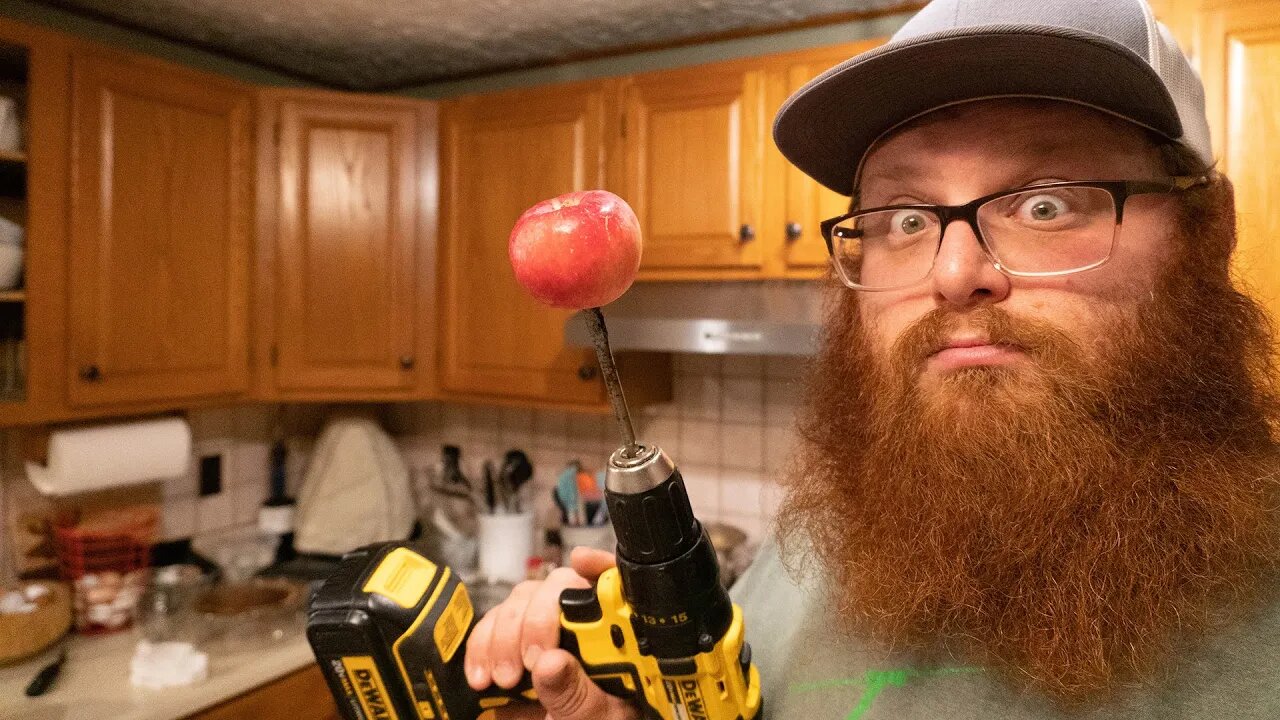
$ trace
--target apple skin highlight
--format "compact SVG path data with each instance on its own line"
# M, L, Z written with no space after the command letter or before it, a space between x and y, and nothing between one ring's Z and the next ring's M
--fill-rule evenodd
M517 282L537 300L553 307L580 310L606 305L621 296L633 283L639 269L642 247L640 227L635 213L621 197L602 190L572 192L534 204L519 217L509 238L508 254Z

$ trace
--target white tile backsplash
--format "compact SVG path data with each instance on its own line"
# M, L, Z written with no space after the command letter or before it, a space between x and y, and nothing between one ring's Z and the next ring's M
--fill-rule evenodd
M764 428L758 424L752 425L724 424L719 426L721 461L721 467L760 472L763 466L763 456Z
M726 469L722 471L720 479L721 499L721 507L724 512L741 515L761 515L763 510L762 493L764 482L759 472Z
M663 447L681 469L696 510L703 519L731 522L758 539L766 529L777 506L778 487L770 473L783 467L793 445L791 423L799 403L801 361L796 359L686 354L677 356L673 401L638 409L634 418L639 436ZM394 412L395 427L411 467L423 467L439 460L440 445L448 441L463 446L464 467L476 473L485 457L498 461L505 450L516 447L526 450L535 466L535 496L540 504L548 497L560 470L572 459L579 459L591 471L601 468L618 441L613 422L609 415L578 414L555 410L525 410L449 404L419 404L422 410L410 413L401 407Z
M685 419L717 421L721 418L721 409L722 381L720 375L680 374L675 379L675 391L680 400L681 418Z
M194 495L189 495L185 497L165 497L162 514L161 541L167 541L191 537L196 532L196 500Z
M231 464L233 468L230 486L234 488L239 488L249 486L263 488L267 485L269 476L271 443L264 441L238 441L231 450Z
M763 419L764 408L763 404L764 388L760 377L734 377L725 379L723 383L723 399L722 412L724 421L732 423L760 423Z
M224 489L224 491L216 494L198 498L196 502L196 528L198 533L203 533L225 529L237 525L235 497L232 490Z
M681 457L676 459L677 463L683 462L692 464L721 466L721 450L722 426L715 422L704 420L681 420Z

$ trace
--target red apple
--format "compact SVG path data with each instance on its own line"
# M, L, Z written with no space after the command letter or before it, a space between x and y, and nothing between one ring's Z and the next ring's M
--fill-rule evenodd
M551 306L579 310L606 305L621 296L632 285L639 268L642 241L638 220L630 206L618 196L602 189L569 193L538 203L524 212L516 222L509 239L509 256L517 281L536 299Z

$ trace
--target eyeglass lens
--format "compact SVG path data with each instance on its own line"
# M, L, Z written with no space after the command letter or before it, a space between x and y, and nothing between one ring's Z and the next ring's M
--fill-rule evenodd
M1116 232L1116 209L1111 193L1102 188L1068 187L1032 190L997 197L977 208L977 223L992 259L1002 270L1015 275L1053 275L1096 267L1109 257ZM868 289L892 289L916 283L928 276L939 248L943 228L940 217L929 209L900 209L871 212L849 218L832 228L832 248L837 270L846 283Z

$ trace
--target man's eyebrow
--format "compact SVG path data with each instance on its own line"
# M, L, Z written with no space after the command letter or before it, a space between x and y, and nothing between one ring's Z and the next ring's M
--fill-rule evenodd
M1010 188L1034 180L1041 174L1054 175L1061 174L1063 162L1070 164L1063 157L1064 149L1079 146L1066 139L1018 132L1008 137L1008 145L1001 146L1001 153L1008 157L1017 158L1005 168ZM887 187L889 193L896 193L913 185L916 180L929 174L933 164L918 159L900 158L888 158L876 163L870 172L865 172L859 179L859 187L866 196L866 190L876 186Z
M890 160L886 163L877 164L872 172L865 173L860 180L860 184L865 184L868 180L885 181L911 180L921 174L923 168L921 164L908 161L896 160Z

